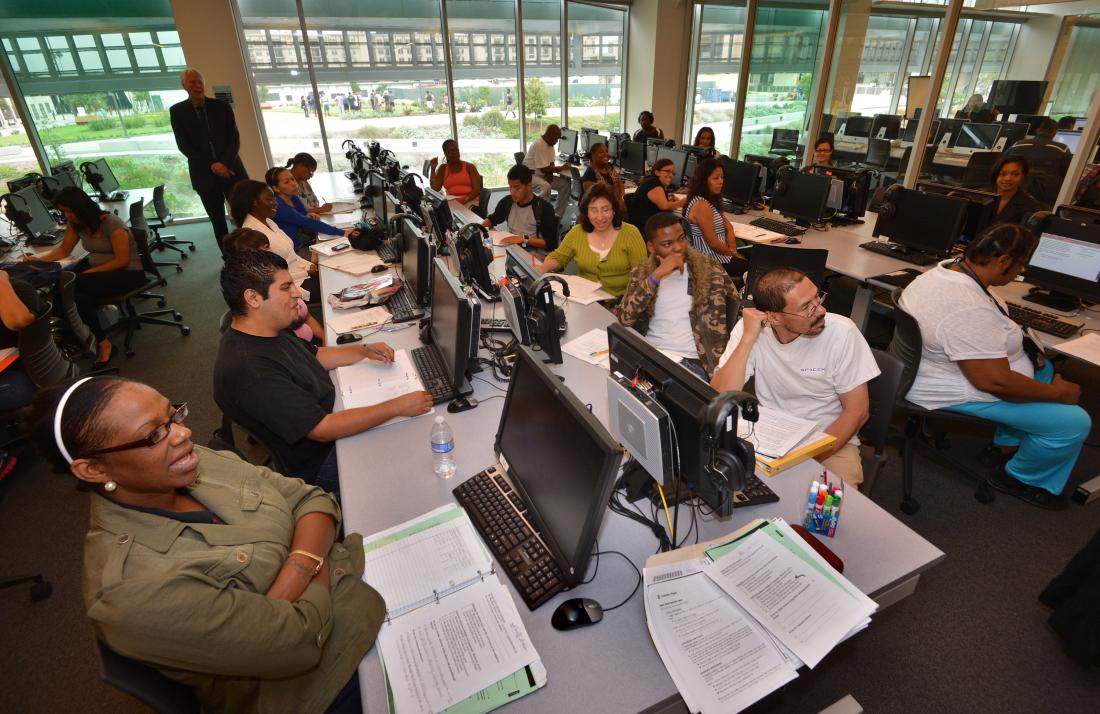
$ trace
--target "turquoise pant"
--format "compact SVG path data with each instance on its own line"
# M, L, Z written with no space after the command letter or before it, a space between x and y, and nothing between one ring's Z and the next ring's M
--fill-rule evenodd
M1018 403L1002 401L989 402L972 402L944 408L1002 424L993 436L996 446L1019 447L1014 456L1005 466L1006 472L1023 483L1046 490L1056 495L1062 492L1091 428L1090 416L1080 406L1049 402ZM1035 375L1035 380L1050 383L1053 377L1053 369L1049 361Z

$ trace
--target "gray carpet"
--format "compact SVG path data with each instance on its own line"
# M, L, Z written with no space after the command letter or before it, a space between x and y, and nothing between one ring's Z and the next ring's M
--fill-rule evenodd
M973 483L917 455L916 494L923 507L914 517L900 514L900 460L891 459L875 488L874 500L948 554L945 561L924 575L915 595L874 617L871 627L829 655L821 665L757 706L754 711L815 712L850 693L871 712L948 711L1096 711L1100 695L1100 671L1085 671L1070 661L1046 624L1047 611L1035 598L1045 585L1100 526L1100 504L1058 513L1044 512L1002 495L986 506L973 499ZM100 682L91 629L84 617L80 590L81 542L87 519L87 494L77 490L72 477L51 473L32 452L26 452L17 470L4 482L0 513L0 575L42 570L54 584L54 594L47 602L31 603L24 587L0 590L0 712L138 712L144 707ZM195 239L199 246L180 275L170 271L167 297L193 330L187 338L168 328L148 326L135 337L135 357L114 359L124 375L151 383L173 400L189 401L195 441L205 444L220 418L210 395L209 378L217 346L217 323L224 309L216 281L221 262L206 224L175 228L178 237ZM1100 415L1100 371L1069 364L1066 376L1087 386L1085 407ZM1070 484L1100 474L1100 450L1086 446ZM988 440L988 435L952 436L953 452L972 455ZM843 285L830 286L830 308L844 306Z

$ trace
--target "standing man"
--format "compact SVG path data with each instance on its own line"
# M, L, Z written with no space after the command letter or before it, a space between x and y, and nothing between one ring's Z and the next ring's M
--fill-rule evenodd
M193 188L199 196L210 221L219 250L228 228L225 216L225 205L234 184L249 177L239 156L240 140L232 108L228 103L205 95L205 84L203 76L197 69L189 68L181 73L181 84L188 94L188 99L170 107L170 119L178 149L187 157L190 178Z
M561 128L555 124L549 124L543 135L532 143L522 163L530 169L534 175L532 184L535 192L545 200L549 200L553 189L559 192L554 210L559 219L563 215L570 198L571 179L561 173L569 171L569 164L556 164L557 154L555 147L561 136Z
M505 109L504 117L507 118L509 115L515 118L516 114L514 106L514 99L511 88L508 88L504 97Z

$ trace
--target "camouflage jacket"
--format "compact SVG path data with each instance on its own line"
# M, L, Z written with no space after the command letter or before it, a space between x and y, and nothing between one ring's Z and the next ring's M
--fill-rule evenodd
M729 335L726 325L726 297L739 301L738 293L722 266L690 246L687 250L686 263L689 269L689 286L692 296L692 307L689 317L697 351L702 365L708 374L712 375L725 348ZM629 283L618 310L619 322L645 335L654 312L658 289L648 278L660 262L652 254L646 261L632 270Z

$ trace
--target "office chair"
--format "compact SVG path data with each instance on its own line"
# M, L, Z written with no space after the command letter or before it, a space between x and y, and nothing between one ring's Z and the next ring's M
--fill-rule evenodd
M148 234L149 226L144 212L145 206L143 197L130 204L129 211L129 225L132 230L144 230ZM177 272L182 272L183 269L180 263L168 261L166 262L155 262L158 267L174 266ZM182 258L186 258L186 254L181 253Z
M571 165L569 168L571 181L570 188L570 201L579 203L583 193L583 183L581 175L578 168Z
M97 639L97 649L100 661L100 677L102 681L137 699L162 714L198 714L201 709L193 688L172 680L157 670L133 659L118 654Z
M220 426L214 430L212 439L208 443L209 447L216 450L230 450L246 461L254 465L266 467L281 474L290 473L286 465L269 446L253 433L233 421L226 413L222 411L222 421ZM239 429L244 435L247 446L237 439L233 429Z
M891 141L885 139L871 138L868 144L868 150L865 158L861 166L879 171L885 171L890 158Z
M828 249L808 249L762 244L754 244L749 252L749 262L744 295L751 295L759 278L770 270L781 267L791 267L803 272L820 288L824 286Z
M179 312L167 307L164 295L149 292L166 284L150 254L145 230L136 229L131 231L137 244L143 268L147 276L154 276L143 285L128 291L100 298L96 301L100 305L114 304L119 306L123 313L126 325L126 334L124 342L124 353L128 356L133 356L132 342L133 336L143 323L174 327L180 330L182 336L190 335L190 327L181 324L182 316ZM155 299L161 309L139 313L133 303L134 298ZM171 315L173 320L161 319L165 315Z
M971 154L959 184L965 188L975 188L988 190L990 182L990 173L993 167L1001 157L1001 152L976 152Z
M482 218L488 217L489 210L488 209L492 194L491 190L483 187L480 192L479 199L477 207L471 210L477 215Z
M860 486L860 492L870 496L877 479L886 463L885 447L891 431L891 423L897 401L905 365L896 357L887 352L872 348L872 352L881 373L868 383L869 408L870 416L858 434L862 446L869 447L872 452L873 464L869 472L865 469L864 481Z
M423 163L422 170L422 175L426 178L428 178L430 174L430 159L425 159Z
M1024 189L1038 201L1048 210L1052 209L1056 203L1059 192L1068 170L1068 164L1062 160L1054 161L1036 160L1030 163L1030 171L1024 181Z
M933 433L931 441L927 436L927 421L933 419L962 424L979 425L995 425L995 423L981 418L945 410L928 410L910 402L905 398L914 382L921 358L922 340L920 329L916 320L899 305L903 288L896 288L891 295L894 307L895 329L894 336L888 351L904 365L895 408L906 416L903 449L903 498L899 508L906 514L913 515L919 510L920 504L912 495L913 487L913 454L916 447L922 448L929 457L948 468L960 471L980 483L975 492L975 498L984 504L994 500L995 494L987 482L985 475L975 471L965 464L944 454L951 447L942 432Z
M179 252L181 259L187 259L188 255L179 246L186 245L189 251L195 252L196 248L193 241L175 239L174 235L161 233L161 231L173 222L173 216L167 206L165 199L165 188L163 183L154 188L152 201L155 217L148 222L148 229L152 231L154 237L150 245L150 250L162 250L169 249Z

